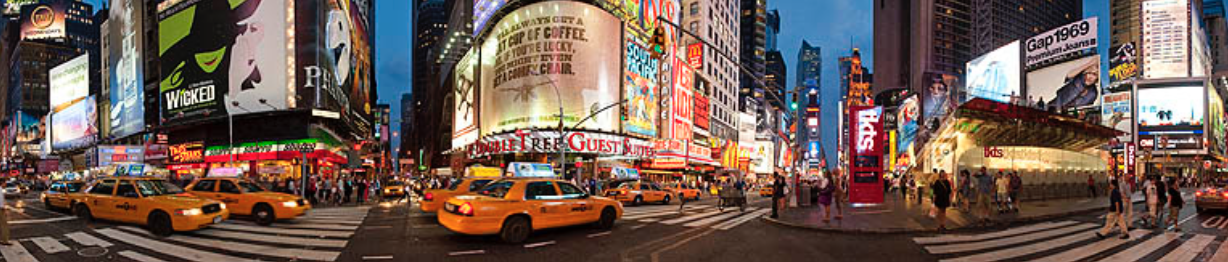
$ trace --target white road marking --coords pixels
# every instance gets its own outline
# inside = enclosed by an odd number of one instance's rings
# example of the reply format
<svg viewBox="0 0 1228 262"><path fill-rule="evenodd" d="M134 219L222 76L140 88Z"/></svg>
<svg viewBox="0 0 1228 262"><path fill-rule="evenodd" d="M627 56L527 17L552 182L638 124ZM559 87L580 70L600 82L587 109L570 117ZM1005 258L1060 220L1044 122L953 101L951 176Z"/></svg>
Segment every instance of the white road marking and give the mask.
<svg viewBox="0 0 1228 262"><path fill-rule="evenodd" d="M1099 260L1108 262L1117 261L1138 261L1149 254L1180 238L1183 235L1175 233L1166 233L1151 238L1141 244L1135 246L1106 258ZM1213 262L1218 260L1209 260Z"/></svg>
<svg viewBox="0 0 1228 262"><path fill-rule="evenodd" d="M118 254L124 257L140 262L166 262L163 260L159 259L146 255L129 250L119 251Z"/></svg>
<svg viewBox="0 0 1228 262"><path fill-rule="evenodd" d="M251 226L231 224L217 224L209 226L213 228L262 233L318 237L331 237L348 238L352 236L353 232L334 231L322 230L295 229L273 228L255 226Z"/></svg>
<svg viewBox="0 0 1228 262"><path fill-rule="evenodd" d="M647 224L642 224L640 225L633 226L629 229L633 230L636 230L647 226Z"/></svg>
<svg viewBox="0 0 1228 262"><path fill-rule="evenodd" d="M657 218L650 218L648 219L644 219L638 220L638 222L647 223L651 223L656 222L661 220Z"/></svg>
<svg viewBox="0 0 1228 262"><path fill-rule="evenodd" d="M334 261L340 254L340 252L300 249L292 249L266 246L239 242L217 240L213 239L206 239L183 235L174 235L166 237L167 239L185 243L203 246L219 248L224 250L250 254L288 258L296 260L301 259L324 261ZM120 228L127 230L135 230L135 228ZM148 234L147 232L141 231L136 233Z"/></svg>
<svg viewBox="0 0 1228 262"><path fill-rule="evenodd" d="M359 228L359 226L355 225L320 224L308 223L298 223L291 222L287 223L274 223L267 227L280 228L289 228L312 229L339 230L355 230ZM223 223L227 224L254 225L258 225L253 222L238 220L228 220Z"/></svg>
<svg viewBox="0 0 1228 262"><path fill-rule="evenodd" d="M545 242L533 243L524 245L524 248L535 248L545 246L552 245L556 244L556 241L547 241Z"/></svg>
<svg viewBox="0 0 1228 262"><path fill-rule="evenodd" d="M1170 252L1159 260L1161 262L1176 262L1191 261L1207 246L1217 237L1210 235L1203 235L1199 234L1186 241L1176 249Z"/></svg>
<svg viewBox="0 0 1228 262"><path fill-rule="evenodd" d="M672 225L698 219L715 215L722 213L727 211L714 210L714 211L687 216L659 222L663 224ZM729 210L728 212L733 212L733 210Z"/></svg>
<svg viewBox="0 0 1228 262"><path fill-rule="evenodd" d="M932 244L956 242L978 241L1026 233L1072 225L1078 223L1073 221L1063 221L1052 223L1044 223L1014 228L1007 230L984 234L966 235L943 235L931 237L921 237L913 238L914 242L918 244Z"/></svg>
<svg viewBox="0 0 1228 262"><path fill-rule="evenodd" d="M41 248L45 253L50 254L54 254L60 252L72 250L69 247L63 244L51 237L36 237L31 239L31 241Z"/></svg>
<svg viewBox="0 0 1228 262"><path fill-rule="evenodd" d="M38 260L31 254L29 252L19 241L11 241L11 245L0 245L0 253L3 257L5 262L38 262Z"/></svg>
<svg viewBox="0 0 1228 262"><path fill-rule="evenodd" d="M682 213L675 209L669 209L665 210L653 212L639 214L627 215L625 212L621 219L628 220L632 220L656 217L679 214ZM684 211L691 211L703 209L702 207L686 207Z"/></svg>
<svg viewBox="0 0 1228 262"><path fill-rule="evenodd" d="M101 229L96 231L107 237L149 250L159 252L163 254L180 258L187 260L194 261L255 261L253 260L213 253L171 244L149 239L114 229Z"/></svg>
<svg viewBox="0 0 1228 262"><path fill-rule="evenodd" d="M275 236L237 232L205 229L193 232L194 234L217 237L244 240L259 242L279 244L284 244L288 243L298 245L321 247L330 247L341 248L345 247L347 241L343 240L322 239L314 238L291 237L285 236Z"/></svg>
<svg viewBox="0 0 1228 262"><path fill-rule="evenodd" d="M1228 241L1224 241L1219 247L1212 258L1207 261L1228 261Z"/></svg>
<svg viewBox="0 0 1228 262"><path fill-rule="evenodd" d="M704 226L736 216L746 214L742 212L729 212L729 213L718 215L720 216L715 216L691 222L683 225L689 227L697 227ZM758 208L752 207L746 209L749 211L753 211Z"/></svg>
<svg viewBox="0 0 1228 262"><path fill-rule="evenodd" d="M485 254L485 250L470 250L466 251L461 251L449 252L449 256L453 256L472 255Z"/></svg>
<svg viewBox="0 0 1228 262"><path fill-rule="evenodd" d="M747 214L725 222L712 226L712 228L722 230L728 230L758 218L770 212L770 209L762 209L749 214Z"/></svg>
<svg viewBox="0 0 1228 262"><path fill-rule="evenodd" d="M394 256L390 255L385 255L381 256L363 256L362 259L365 260L390 260L394 258Z"/></svg>
<svg viewBox="0 0 1228 262"><path fill-rule="evenodd" d="M986 253L981 253L969 256L941 260L941 262L953 262L966 261L970 262L993 261L1005 260L1018 257L1040 252L1054 248L1060 247L1091 239L1097 237L1092 233L1097 229L1089 229L1068 236L1052 240L1039 242L1024 246L1020 246Z"/></svg>
<svg viewBox="0 0 1228 262"><path fill-rule="evenodd" d="M336 224L345 225L358 226L362 224L362 221L341 220L319 219L311 219L301 218L296 221L297 222L311 224Z"/></svg>
<svg viewBox="0 0 1228 262"><path fill-rule="evenodd" d="M391 226L367 226L365 227L362 228L369 230L382 229L389 229L393 227Z"/></svg>
<svg viewBox="0 0 1228 262"><path fill-rule="evenodd" d="M60 217L43 219L39 219L17 220L7 222L11 225L24 224L32 224L45 223L72 220L78 218L74 216L67 216L65 217Z"/></svg>
<svg viewBox="0 0 1228 262"><path fill-rule="evenodd" d="M1142 229L1137 229L1129 232L1131 239L1126 240L1120 239L1115 236L1098 241L1092 244L1073 249L1057 254L1038 259L1032 261L1080 261L1090 256L1103 252L1121 245L1129 243L1136 239L1140 238L1146 235L1150 231Z"/></svg>
<svg viewBox="0 0 1228 262"><path fill-rule="evenodd" d="M1177 225L1181 225L1188 221L1192 219L1197 215L1195 214L1193 215L1191 215L1184 219L1180 220L1177 224Z"/></svg>
<svg viewBox="0 0 1228 262"><path fill-rule="evenodd" d="M107 247L113 246L113 244L83 232L72 232L74 233L65 234L65 236L82 245L89 246L94 246L106 248Z"/></svg>
<svg viewBox="0 0 1228 262"><path fill-rule="evenodd" d="M1080 224L1080 225L1052 230L1039 232L999 239L967 243L946 245L930 246L924 247L932 254L937 254L956 253L987 249L992 248L1010 246L1032 241L1066 234L1074 232L1098 227L1097 225L1091 224Z"/></svg>
<svg viewBox="0 0 1228 262"><path fill-rule="evenodd" d="M605 231L607 232L603 232L591 234L587 235L587 238L592 238L604 236L610 235L613 232L609 231Z"/></svg>

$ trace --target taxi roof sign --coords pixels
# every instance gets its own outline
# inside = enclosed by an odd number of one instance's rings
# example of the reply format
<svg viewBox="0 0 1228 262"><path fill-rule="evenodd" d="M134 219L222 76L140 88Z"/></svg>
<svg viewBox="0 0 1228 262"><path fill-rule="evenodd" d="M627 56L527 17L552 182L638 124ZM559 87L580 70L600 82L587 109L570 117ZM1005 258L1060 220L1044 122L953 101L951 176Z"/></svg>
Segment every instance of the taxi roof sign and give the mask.
<svg viewBox="0 0 1228 262"><path fill-rule="evenodd" d="M220 167L218 168L214 168L210 169L206 177L231 178L240 177L243 173L240 168L228 167Z"/></svg>
<svg viewBox="0 0 1228 262"><path fill-rule="evenodd" d="M612 168L612 172L615 178L622 179L640 179L639 170L634 168L618 167Z"/></svg>
<svg viewBox="0 0 1228 262"><path fill-rule="evenodd" d="M509 166L509 171L513 177L535 177L552 178L556 176L551 165L543 163L512 162Z"/></svg>
<svg viewBox="0 0 1228 262"><path fill-rule="evenodd" d="M502 169L495 167L485 167L476 166L472 167L468 167L466 171L466 177L498 177L502 176Z"/></svg>

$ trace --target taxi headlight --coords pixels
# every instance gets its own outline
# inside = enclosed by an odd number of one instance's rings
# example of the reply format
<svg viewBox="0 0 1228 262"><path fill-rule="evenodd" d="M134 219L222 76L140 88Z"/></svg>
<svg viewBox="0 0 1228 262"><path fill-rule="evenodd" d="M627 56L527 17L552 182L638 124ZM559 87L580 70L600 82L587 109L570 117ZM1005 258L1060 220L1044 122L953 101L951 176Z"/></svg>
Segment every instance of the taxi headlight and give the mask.
<svg viewBox="0 0 1228 262"><path fill-rule="evenodd" d="M225 203L219 203L220 207L220 209L227 209L227 207Z"/></svg>
<svg viewBox="0 0 1228 262"><path fill-rule="evenodd" d="M294 201L285 201L287 202L283 202L282 205L283 207L292 208L298 207L298 204Z"/></svg>
<svg viewBox="0 0 1228 262"><path fill-rule="evenodd" d="M200 208L194 208L190 209L180 209L175 211L176 215L185 216L194 216L203 214Z"/></svg>

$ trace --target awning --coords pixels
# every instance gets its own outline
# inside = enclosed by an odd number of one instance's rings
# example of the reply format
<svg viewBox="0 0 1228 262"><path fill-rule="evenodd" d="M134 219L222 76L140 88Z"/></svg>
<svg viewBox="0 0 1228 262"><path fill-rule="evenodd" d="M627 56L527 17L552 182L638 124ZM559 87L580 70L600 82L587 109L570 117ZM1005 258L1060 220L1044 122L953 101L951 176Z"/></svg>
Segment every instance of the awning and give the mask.
<svg viewBox="0 0 1228 262"><path fill-rule="evenodd" d="M955 119L935 137L936 141L951 139L950 133L957 131L969 136L982 145L1005 146L1029 146L1057 148L1073 151L1081 151L1103 145L1112 139L1125 133L1108 127L1086 122L1076 118L1022 106L1018 106L984 99L977 98L959 106Z"/></svg>

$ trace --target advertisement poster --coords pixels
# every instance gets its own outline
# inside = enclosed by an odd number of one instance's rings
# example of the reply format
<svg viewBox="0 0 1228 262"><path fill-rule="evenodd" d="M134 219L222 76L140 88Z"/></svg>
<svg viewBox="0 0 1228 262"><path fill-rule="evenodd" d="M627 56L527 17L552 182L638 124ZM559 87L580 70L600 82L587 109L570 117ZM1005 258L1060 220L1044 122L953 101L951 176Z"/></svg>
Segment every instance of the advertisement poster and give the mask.
<svg viewBox="0 0 1228 262"><path fill-rule="evenodd" d="M105 145L97 147L97 160L98 166L109 166L118 163L141 163L144 159L144 147L140 146Z"/></svg>
<svg viewBox="0 0 1228 262"><path fill-rule="evenodd" d="M24 111L18 111L15 118L16 122L16 141L20 143L27 143L39 141L43 141L47 126L46 127L45 117L36 117Z"/></svg>
<svg viewBox="0 0 1228 262"><path fill-rule="evenodd" d="M897 110L898 115L896 119L897 123L897 132L896 149L900 152L898 159L905 159L910 158L912 151L910 147L916 136L918 131L918 122L920 115L919 103L916 95L913 95L903 101Z"/></svg>
<svg viewBox="0 0 1228 262"><path fill-rule="evenodd" d="M110 27L103 30L109 30L108 40L110 45L107 63L110 71L104 73L109 74L110 110L109 114L110 132L111 137L123 137L137 133L144 129L144 75L143 66L144 62L141 56L144 40L141 27L144 15L144 1L136 0L112 0L108 23Z"/></svg>
<svg viewBox="0 0 1228 262"><path fill-rule="evenodd" d="M681 5L679 0L596 0L597 4L611 13L619 15L632 29L627 32L644 33L651 33L652 29L657 28L659 23L658 18L662 18L673 22L678 23L681 18ZM676 35L676 29L670 26L661 26L665 30L666 35ZM641 40L648 40L648 35L638 36ZM675 46L677 43L669 43L670 46ZM675 39L666 39L671 42ZM671 48L667 50L675 50Z"/></svg>
<svg viewBox="0 0 1228 262"><path fill-rule="evenodd" d="M1131 92L1125 92L1116 93L1103 95L1102 112L1102 123L1103 125L1125 133L1123 136L1116 137L1119 142L1127 142L1132 141L1132 128L1133 122L1132 113Z"/></svg>
<svg viewBox="0 0 1228 262"><path fill-rule="evenodd" d="M21 34L21 39L26 40L57 38L65 37L66 33L65 28L65 18L66 18L69 0L50 0L35 4L28 4L21 6L21 14L20 18L21 24L20 30Z"/></svg>
<svg viewBox="0 0 1228 262"><path fill-rule="evenodd" d="M621 66L621 52L610 52L622 48L620 23L618 19L595 7L583 3L555 1L532 4L517 10L528 10L502 19L482 43L480 52L481 78L479 129L482 134L502 133L528 128L557 128L559 108L564 108L564 126L571 127L580 124L579 129L615 132L618 128L618 105L601 112L596 111L619 102ZM593 117L582 123L578 121L595 113Z"/></svg>
<svg viewBox="0 0 1228 262"><path fill-rule="evenodd" d="M1031 71L1027 73L1027 93L1029 101L1035 100L1042 101L1047 106L1061 109L1074 108L1079 108L1097 105L1101 93L1100 62L1100 55L1094 55L1068 61Z"/></svg>
<svg viewBox="0 0 1228 262"><path fill-rule="evenodd" d="M755 141L753 150L750 155L751 163L751 171L760 174L771 174L774 172L775 162L775 144L771 141L761 141Z"/></svg>
<svg viewBox="0 0 1228 262"><path fill-rule="evenodd" d="M923 142L927 140L928 134L938 129L941 120L953 106L955 97L952 93L960 88L959 79L957 76L944 74L927 73L924 78L928 85L921 91L921 108L920 125L921 129L916 140Z"/></svg>
<svg viewBox="0 0 1228 262"><path fill-rule="evenodd" d="M694 118L694 124L695 126L705 130L708 130L710 126L709 105L709 100L705 95L696 93L694 96L694 108L693 112Z"/></svg>
<svg viewBox="0 0 1228 262"><path fill-rule="evenodd" d="M248 0L244 1L186 1L173 4L166 8L159 8L159 53L162 80L159 87L162 120L172 121L228 114L243 114L287 108L286 47L287 38L285 30L269 30L276 28L286 28L285 0Z"/></svg>
<svg viewBox="0 0 1228 262"><path fill-rule="evenodd" d="M1224 154L1226 149L1225 142L1225 128L1228 128L1225 124L1225 115L1224 105L1220 96L1214 89L1208 89L1208 99L1209 103L1207 115L1207 122L1208 126L1207 137L1209 141L1209 145L1208 149L1212 152L1218 155Z"/></svg>
<svg viewBox="0 0 1228 262"><path fill-rule="evenodd" d="M656 137L658 130L658 120L660 115L659 92L659 74L661 70L659 60L651 58L650 52L633 37L627 37L626 42L625 59L627 68L624 77L624 99L630 102L626 105L626 119L622 125L626 133L648 137Z"/></svg>
<svg viewBox="0 0 1228 262"><path fill-rule="evenodd" d="M1070 55L1075 55L1086 50L1094 51L1097 46L1097 17L1092 17L1061 26L1029 38L1025 41L1026 49L1026 68L1033 69L1052 61L1059 61Z"/></svg>
<svg viewBox="0 0 1228 262"><path fill-rule="evenodd" d="M852 203L868 204L882 203L884 195L881 181L884 169L882 161L884 136L882 117L883 107L852 106L848 109L850 113L848 118L850 137L849 149L850 155L848 164L850 177L849 185L850 191L848 200Z"/></svg>
<svg viewBox="0 0 1228 262"><path fill-rule="evenodd" d="M453 97L456 99L454 105L452 148L459 148L465 145L472 143L478 139L478 128L476 115L477 111L476 104L476 91L475 72L477 65L477 54L474 52L469 52L456 64L456 71L453 75L454 79L454 92Z"/></svg>
<svg viewBox="0 0 1228 262"><path fill-rule="evenodd" d="M692 95L692 80L694 74L687 63L680 58L675 57L673 60L673 88L670 101L671 123L671 139L690 140L692 136L692 112L693 108Z"/></svg>
<svg viewBox="0 0 1228 262"><path fill-rule="evenodd" d="M1192 131L1201 132L1204 121L1204 111L1205 87L1196 85L1184 86L1138 88L1138 123L1141 135L1145 131Z"/></svg>
<svg viewBox="0 0 1228 262"><path fill-rule="evenodd" d="M1137 54L1137 50L1134 42L1128 42L1121 45L1114 46L1110 48L1111 56L1109 59L1109 76L1110 86L1115 87L1123 81L1134 79L1140 72L1140 68L1137 63L1138 59Z"/></svg>
<svg viewBox="0 0 1228 262"><path fill-rule="evenodd" d="M49 82L49 98L51 110L58 110L70 103L87 96L89 92L89 59L88 54L83 54L54 67L48 72Z"/></svg>
<svg viewBox="0 0 1228 262"><path fill-rule="evenodd" d="M97 121L96 106L94 96L90 96L85 99L76 102L69 105L62 110L52 113L51 117L51 146L53 151L59 151L72 149L87 146L93 143L98 132L96 125Z"/></svg>
<svg viewBox="0 0 1228 262"><path fill-rule="evenodd" d="M1190 21L1188 0L1151 0L1142 2L1142 24L1143 74L1145 79L1188 77L1190 69L1189 52L1189 33Z"/></svg>
<svg viewBox="0 0 1228 262"><path fill-rule="evenodd" d="M1021 83L1020 45L1019 41L1014 41L967 63L967 86L968 100L974 97L978 97L1001 102L1010 102L1012 97L1020 94Z"/></svg>

